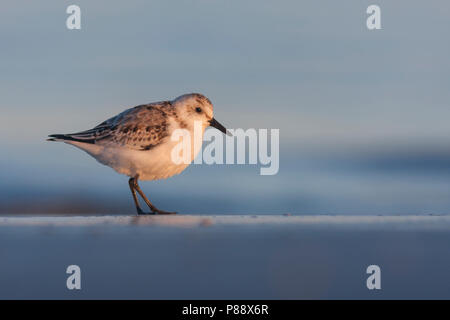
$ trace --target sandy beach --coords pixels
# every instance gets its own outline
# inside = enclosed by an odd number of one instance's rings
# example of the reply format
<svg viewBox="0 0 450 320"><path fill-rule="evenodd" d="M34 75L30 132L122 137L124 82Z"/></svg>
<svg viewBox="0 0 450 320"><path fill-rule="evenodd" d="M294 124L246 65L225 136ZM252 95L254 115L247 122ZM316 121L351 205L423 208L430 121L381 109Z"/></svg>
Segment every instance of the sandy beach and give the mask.
<svg viewBox="0 0 450 320"><path fill-rule="evenodd" d="M79 299L323 299L335 299L450 298L450 281L448 275L450 260L448 245L450 238L450 216L299 216L280 215L262 216L254 215L236 216L177 215L173 216L4 216L0 217L0 298ZM66 267L73 264L80 266L82 274L82 290L67 290L66 285ZM368 290L366 286L366 267L373 264L381 266L382 290Z"/></svg>

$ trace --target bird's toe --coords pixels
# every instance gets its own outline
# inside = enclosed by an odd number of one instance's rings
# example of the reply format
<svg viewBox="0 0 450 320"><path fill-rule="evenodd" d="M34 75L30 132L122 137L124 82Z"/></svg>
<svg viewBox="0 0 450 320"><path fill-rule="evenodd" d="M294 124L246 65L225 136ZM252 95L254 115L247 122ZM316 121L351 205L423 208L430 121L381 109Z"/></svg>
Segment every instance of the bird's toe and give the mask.
<svg viewBox="0 0 450 320"><path fill-rule="evenodd" d="M171 212L160 210L155 210L156 215L157 214L166 215L173 214L177 214L177 212Z"/></svg>
<svg viewBox="0 0 450 320"><path fill-rule="evenodd" d="M154 215L157 213L153 212L145 212L139 208L137 210L138 215Z"/></svg>

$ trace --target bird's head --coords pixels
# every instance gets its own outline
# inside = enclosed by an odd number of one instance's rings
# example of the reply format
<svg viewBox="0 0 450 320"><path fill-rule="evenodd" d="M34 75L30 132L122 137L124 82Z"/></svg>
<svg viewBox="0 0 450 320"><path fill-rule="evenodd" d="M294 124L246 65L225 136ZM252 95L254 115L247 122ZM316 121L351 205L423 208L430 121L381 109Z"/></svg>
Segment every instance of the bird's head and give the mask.
<svg viewBox="0 0 450 320"><path fill-rule="evenodd" d="M226 128L216 120L214 118L213 110L213 106L211 102L208 98L201 94L195 93L190 93L178 97L172 101L172 105L174 106L179 117L185 121L188 126L193 126L195 121L198 121L202 123L202 128L203 130L210 126L214 127L226 134L227 134Z"/></svg>

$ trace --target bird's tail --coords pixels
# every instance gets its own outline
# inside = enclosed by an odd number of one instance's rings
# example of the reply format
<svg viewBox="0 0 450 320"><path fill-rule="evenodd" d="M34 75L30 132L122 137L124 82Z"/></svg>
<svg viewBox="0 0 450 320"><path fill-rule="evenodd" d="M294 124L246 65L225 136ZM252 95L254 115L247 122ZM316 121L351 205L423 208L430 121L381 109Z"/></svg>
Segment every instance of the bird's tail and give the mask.
<svg viewBox="0 0 450 320"><path fill-rule="evenodd" d="M70 140L72 139L68 136L64 134L52 134L48 136L47 141L61 141Z"/></svg>

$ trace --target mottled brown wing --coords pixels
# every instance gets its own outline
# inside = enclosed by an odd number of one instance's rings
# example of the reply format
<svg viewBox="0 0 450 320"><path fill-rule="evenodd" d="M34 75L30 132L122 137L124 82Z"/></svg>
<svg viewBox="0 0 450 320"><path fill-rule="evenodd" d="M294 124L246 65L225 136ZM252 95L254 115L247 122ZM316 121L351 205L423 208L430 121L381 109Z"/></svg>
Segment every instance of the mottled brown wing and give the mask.
<svg viewBox="0 0 450 320"><path fill-rule="evenodd" d="M92 129L77 133L64 135L72 140L82 142L106 145L117 145L139 150L149 150L162 142L164 138L168 136L167 121L167 114L160 109L165 107L168 103L153 103L155 104L142 105L126 110L118 115L107 120Z"/></svg>

